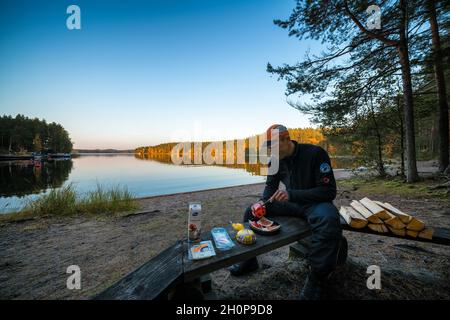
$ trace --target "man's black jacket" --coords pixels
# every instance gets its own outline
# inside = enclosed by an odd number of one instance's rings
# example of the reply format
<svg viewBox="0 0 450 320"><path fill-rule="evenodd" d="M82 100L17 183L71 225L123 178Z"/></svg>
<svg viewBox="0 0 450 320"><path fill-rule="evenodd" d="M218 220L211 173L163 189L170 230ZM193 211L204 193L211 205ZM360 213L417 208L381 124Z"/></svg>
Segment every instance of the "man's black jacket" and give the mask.
<svg viewBox="0 0 450 320"><path fill-rule="evenodd" d="M289 195L289 201L295 202L304 205L323 202L330 202L336 198L336 183L331 165L330 159L326 151L319 146L308 144L302 144L292 141L295 145L295 149L292 155L281 160L279 164L279 169L276 174L267 176L266 185L263 194L263 200L267 200L278 190L280 181L285 185Z"/></svg>

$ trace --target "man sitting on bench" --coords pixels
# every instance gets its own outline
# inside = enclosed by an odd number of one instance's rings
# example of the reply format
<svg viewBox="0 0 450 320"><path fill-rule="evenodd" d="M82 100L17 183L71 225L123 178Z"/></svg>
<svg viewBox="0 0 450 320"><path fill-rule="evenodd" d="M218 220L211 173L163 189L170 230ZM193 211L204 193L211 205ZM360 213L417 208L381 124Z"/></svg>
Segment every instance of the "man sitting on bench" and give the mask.
<svg viewBox="0 0 450 320"><path fill-rule="evenodd" d="M287 128L281 125L273 125L267 131L267 147L271 148L271 143L277 143L271 141L273 130L277 129L279 138L279 171L273 175L268 175L261 203L267 200L272 199L266 206L266 216L287 215L296 216L306 219L312 230L311 242L309 256L310 271L300 295L300 299L320 300L325 280L336 267L342 235L339 212L332 202L336 195L336 184L328 153L320 147L309 144L301 144L295 141L291 140ZM232 266L228 269L232 275L238 276L258 269L258 262L256 257ZM246 209L244 216L244 223L253 217L254 204ZM279 190L280 181L286 186L286 190Z"/></svg>

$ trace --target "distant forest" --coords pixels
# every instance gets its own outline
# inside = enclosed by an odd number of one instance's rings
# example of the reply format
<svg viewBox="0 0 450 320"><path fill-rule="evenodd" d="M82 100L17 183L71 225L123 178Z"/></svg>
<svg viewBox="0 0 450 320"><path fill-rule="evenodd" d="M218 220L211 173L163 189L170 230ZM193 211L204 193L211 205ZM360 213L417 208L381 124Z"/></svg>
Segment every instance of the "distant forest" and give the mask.
<svg viewBox="0 0 450 320"><path fill-rule="evenodd" d="M54 122L48 123L44 120L36 118L29 118L19 114L15 117L4 115L0 118L0 153L19 153L38 152L48 150L55 152L62 152L66 153L72 151L73 144L70 139L69 134L61 125Z"/></svg>
<svg viewBox="0 0 450 320"><path fill-rule="evenodd" d="M325 137L323 134L321 129L311 128L297 128L288 130L292 139L302 143L310 143L320 145L325 148L327 148L327 145ZM166 143L153 146L144 146L136 148L135 151L136 154L144 154L150 157L154 156L157 157L160 155L170 155L172 148L180 142L172 142L170 143ZM254 136L243 139L245 140L245 147L249 149L250 142L250 138L253 138L257 136ZM202 144L202 149L212 142L204 141Z"/></svg>
<svg viewBox="0 0 450 320"><path fill-rule="evenodd" d="M73 153L114 153L134 153L134 150L132 149L127 150L111 149L73 149Z"/></svg>
<svg viewBox="0 0 450 320"><path fill-rule="evenodd" d="M369 165L374 162L377 156L378 146L372 139L372 135L367 131L367 135L352 136L350 137L343 131L341 135L339 130L333 130L325 128L316 128L308 127L306 128L288 128L291 138L300 143L308 143L318 145L325 149L332 156L352 156L360 158L364 164ZM437 155L436 125L431 116L419 120L417 136L418 140L418 154L420 160L436 159ZM143 146L135 149L135 153L139 155L144 155L148 157L157 159L170 154L172 149L179 142L172 142L151 146ZM387 134L383 137L383 153L386 158L391 159L401 159L401 140L398 139L396 132L392 132L391 135ZM249 143L249 138L246 138L246 146L248 149ZM203 142L203 149L209 142Z"/></svg>
<svg viewBox="0 0 450 320"><path fill-rule="evenodd" d="M134 150L132 149L127 150L111 149L73 149L73 152L74 154L79 153L134 153Z"/></svg>

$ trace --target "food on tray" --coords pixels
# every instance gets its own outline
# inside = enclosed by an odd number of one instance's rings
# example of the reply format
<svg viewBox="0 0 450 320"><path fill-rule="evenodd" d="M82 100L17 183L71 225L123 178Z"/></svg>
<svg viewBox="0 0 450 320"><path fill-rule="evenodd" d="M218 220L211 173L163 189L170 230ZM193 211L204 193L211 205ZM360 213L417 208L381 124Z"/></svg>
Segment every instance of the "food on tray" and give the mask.
<svg viewBox="0 0 450 320"><path fill-rule="evenodd" d="M216 246L219 250L224 251L232 249L235 245L228 234L228 233L225 228L220 228L216 227L211 230L211 233Z"/></svg>
<svg viewBox="0 0 450 320"><path fill-rule="evenodd" d="M249 220L249 224L251 228L257 231L265 232L269 233L273 233L278 230L281 226L277 223L268 219L264 217L256 221L252 220Z"/></svg>
<svg viewBox="0 0 450 320"><path fill-rule="evenodd" d="M203 241L198 244L190 246L188 253L189 255L189 259L195 260L208 258L216 255L212 242L209 240L207 241Z"/></svg>
<svg viewBox="0 0 450 320"><path fill-rule="evenodd" d="M249 223L254 227L255 227L259 229L263 227L261 224L256 221L250 221Z"/></svg>
<svg viewBox="0 0 450 320"><path fill-rule="evenodd" d="M264 217L260 219L259 219L258 223L263 226L265 227L269 227L269 226L273 225L273 221L270 220Z"/></svg>

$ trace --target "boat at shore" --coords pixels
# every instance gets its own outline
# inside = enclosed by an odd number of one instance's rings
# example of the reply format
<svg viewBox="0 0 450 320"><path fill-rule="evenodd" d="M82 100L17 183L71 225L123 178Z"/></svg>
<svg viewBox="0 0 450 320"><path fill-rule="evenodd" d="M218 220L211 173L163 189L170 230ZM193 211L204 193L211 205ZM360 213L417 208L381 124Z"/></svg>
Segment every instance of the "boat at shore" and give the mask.
<svg viewBox="0 0 450 320"><path fill-rule="evenodd" d="M25 160L31 160L34 158L33 155L16 155L10 154L12 155L0 155L0 161L8 161Z"/></svg>
<svg viewBox="0 0 450 320"><path fill-rule="evenodd" d="M12 161L29 160L40 161L53 160L57 159L60 160L71 159L72 156L71 153L34 153L25 155L7 154L0 154L0 161Z"/></svg>
<svg viewBox="0 0 450 320"><path fill-rule="evenodd" d="M48 160L57 159L71 159L71 157L72 157L70 153L50 153L52 154L47 154L47 156Z"/></svg>

